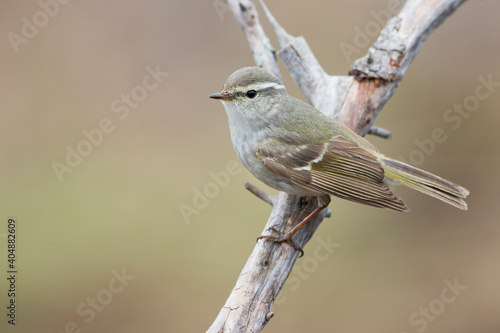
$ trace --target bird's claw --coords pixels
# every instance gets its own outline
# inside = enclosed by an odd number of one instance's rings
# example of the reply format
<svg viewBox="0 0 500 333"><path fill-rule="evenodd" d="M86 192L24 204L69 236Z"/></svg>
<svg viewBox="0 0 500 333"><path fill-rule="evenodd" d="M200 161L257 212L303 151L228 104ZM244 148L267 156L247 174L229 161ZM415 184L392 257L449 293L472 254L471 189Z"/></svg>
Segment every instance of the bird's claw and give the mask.
<svg viewBox="0 0 500 333"><path fill-rule="evenodd" d="M297 245L293 242L292 237L293 235L289 233L283 233L274 228L275 227L271 227L267 230L274 232L273 233L277 234L277 236L269 235L262 235L257 238L257 241L261 239L271 240L272 241L276 243L281 243L285 242L291 246L296 250L300 252L299 258L303 256L304 255L304 251Z"/></svg>

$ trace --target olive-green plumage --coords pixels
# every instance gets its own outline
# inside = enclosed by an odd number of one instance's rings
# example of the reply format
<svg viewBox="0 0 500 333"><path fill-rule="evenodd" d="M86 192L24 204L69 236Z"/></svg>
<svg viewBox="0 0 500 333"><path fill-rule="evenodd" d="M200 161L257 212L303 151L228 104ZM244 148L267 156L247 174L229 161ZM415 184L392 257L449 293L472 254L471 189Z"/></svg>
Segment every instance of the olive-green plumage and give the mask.
<svg viewBox="0 0 500 333"><path fill-rule="evenodd" d="M210 97L222 100L227 113L233 144L237 154L247 168L260 180L272 187L292 194L322 197L332 195L361 204L401 211L409 211L402 200L392 193L385 181L388 179L427 194L466 211L467 205L463 199L468 195L469 191L463 187L424 171L398 161L386 157L374 146L365 139L343 125L333 121L311 106L289 95L282 83L264 70L256 67L247 67L237 71L228 78L221 93L210 95Z"/></svg>

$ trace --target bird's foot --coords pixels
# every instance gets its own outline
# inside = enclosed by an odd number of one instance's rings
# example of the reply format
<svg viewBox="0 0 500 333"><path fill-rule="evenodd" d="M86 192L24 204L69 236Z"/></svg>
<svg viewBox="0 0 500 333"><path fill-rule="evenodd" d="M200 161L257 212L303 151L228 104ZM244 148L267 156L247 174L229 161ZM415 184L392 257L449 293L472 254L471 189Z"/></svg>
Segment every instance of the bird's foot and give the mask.
<svg viewBox="0 0 500 333"><path fill-rule="evenodd" d="M291 246L295 249L300 252L299 258L303 256L304 255L304 251L297 245L293 242L292 238L293 234L289 233L283 233L279 231L273 227L272 227L267 230L269 230L276 234L276 236L272 235L262 235L257 238L257 241L261 239L270 240L276 243L281 243L285 242Z"/></svg>

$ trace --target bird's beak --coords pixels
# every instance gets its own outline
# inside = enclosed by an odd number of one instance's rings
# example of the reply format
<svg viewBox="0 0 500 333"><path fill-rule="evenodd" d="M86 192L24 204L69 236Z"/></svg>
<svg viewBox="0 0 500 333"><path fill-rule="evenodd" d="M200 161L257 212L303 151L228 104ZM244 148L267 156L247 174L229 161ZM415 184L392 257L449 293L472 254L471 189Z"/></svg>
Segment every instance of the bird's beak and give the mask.
<svg viewBox="0 0 500 333"><path fill-rule="evenodd" d="M227 91L223 91L219 93L216 93L209 95L210 98L224 100L229 100L233 99L233 98L230 93L226 92Z"/></svg>

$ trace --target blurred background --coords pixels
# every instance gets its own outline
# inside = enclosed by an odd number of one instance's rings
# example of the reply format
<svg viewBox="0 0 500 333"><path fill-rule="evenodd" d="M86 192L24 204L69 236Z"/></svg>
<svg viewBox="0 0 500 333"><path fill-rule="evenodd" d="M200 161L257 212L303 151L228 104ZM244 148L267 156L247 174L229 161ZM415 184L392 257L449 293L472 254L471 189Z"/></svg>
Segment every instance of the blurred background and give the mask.
<svg viewBox="0 0 500 333"><path fill-rule="evenodd" d="M244 189L247 180L274 194L242 167L233 150L223 105L206 97L220 90L229 73L254 63L242 31L222 1L72 1L63 5L51 0L3 1L0 6L0 108L0 205L1 331L49 332L203 332L211 325L234 285L272 209ZM468 1L431 34L407 72L402 84L378 117L376 125L392 130L392 140L367 137L387 155L405 160L467 187L471 192L467 213L403 187L395 189L412 210L405 214L366 207L333 198L331 218L324 221L298 261L273 310L275 315L264 331L273 332L500 332L500 239L499 212L500 178L499 83L484 86L484 81L500 82L498 1ZM273 14L291 35L304 36L329 75L346 75L351 62L365 54L376 38L381 12L391 10L390 1L267 1ZM17 222L17 326L7 325L7 220L11 217ZM292 95L304 99L282 65L283 78ZM262 22L274 46L278 45L259 5ZM447 139L431 141L434 129L440 128Z"/></svg>

